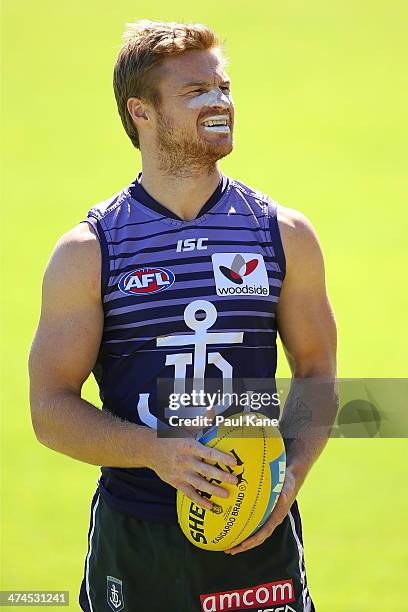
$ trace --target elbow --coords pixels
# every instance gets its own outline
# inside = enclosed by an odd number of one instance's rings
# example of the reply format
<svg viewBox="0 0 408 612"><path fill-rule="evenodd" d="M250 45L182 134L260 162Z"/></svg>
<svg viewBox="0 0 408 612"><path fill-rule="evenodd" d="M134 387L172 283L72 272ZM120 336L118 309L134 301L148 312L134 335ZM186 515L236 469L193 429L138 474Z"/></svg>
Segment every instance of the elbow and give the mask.
<svg viewBox="0 0 408 612"><path fill-rule="evenodd" d="M30 397L30 401L31 419L33 430L37 440L42 444L49 447L47 432L45 415L46 411L45 406L44 407L45 402L37 398Z"/></svg>
<svg viewBox="0 0 408 612"><path fill-rule="evenodd" d="M297 360L293 365L292 372L294 378L314 378L319 377L331 379L335 379L337 371L337 363L335 354L330 354L315 356L317 355L310 355L302 359Z"/></svg>
<svg viewBox="0 0 408 612"><path fill-rule="evenodd" d="M30 405L32 426L36 437L39 442L47 447L58 451L64 439L66 418L64 414L65 400L71 397L71 394L65 391L51 392L47 390L31 387L30 392Z"/></svg>
<svg viewBox="0 0 408 612"><path fill-rule="evenodd" d="M35 393L31 389L30 394L30 407L32 427L37 440L43 445L49 448L53 448L52 441L53 438L52 433L52 420L51 416L52 412L52 406L51 399L46 396L47 395Z"/></svg>

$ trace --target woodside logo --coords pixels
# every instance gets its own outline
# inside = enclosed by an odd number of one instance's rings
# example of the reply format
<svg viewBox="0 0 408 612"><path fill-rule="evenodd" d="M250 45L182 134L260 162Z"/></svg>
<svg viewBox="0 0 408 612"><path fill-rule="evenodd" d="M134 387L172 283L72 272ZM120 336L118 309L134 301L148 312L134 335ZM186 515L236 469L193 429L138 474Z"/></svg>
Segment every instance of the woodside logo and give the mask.
<svg viewBox="0 0 408 612"><path fill-rule="evenodd" d="M212 260L217 294L221 296L233 295L269 295L269 283L265 263L262 255L251 253L217 253L212 255Z"/></svg>

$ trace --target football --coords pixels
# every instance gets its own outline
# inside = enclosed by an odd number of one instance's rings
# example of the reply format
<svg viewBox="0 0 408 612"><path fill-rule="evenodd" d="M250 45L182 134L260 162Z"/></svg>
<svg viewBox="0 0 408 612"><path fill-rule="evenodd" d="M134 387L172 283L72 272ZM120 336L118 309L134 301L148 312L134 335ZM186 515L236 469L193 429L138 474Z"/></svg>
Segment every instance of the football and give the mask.
<svg viewBox="0 0 408 612"><path fill-rule="evenodd" d="M212 427L199 441L204 444L232 455L237 459L237 465L233 468L216 464L220 469L228 470L239 479L236 485L222 483L229 492L229 498L220 498L200 491L200 495L209 498L214 507L210 510L203 509L190 499L181 491L177 491L177 511L179 524L184 534L192 544L209 551L221 551L237 545L257 531L266 522L276 503L284 481L286 466L286 457L284 443L278 428L270 423L270 419L257 412L236 414L223 420L220 425Z"/></svg>

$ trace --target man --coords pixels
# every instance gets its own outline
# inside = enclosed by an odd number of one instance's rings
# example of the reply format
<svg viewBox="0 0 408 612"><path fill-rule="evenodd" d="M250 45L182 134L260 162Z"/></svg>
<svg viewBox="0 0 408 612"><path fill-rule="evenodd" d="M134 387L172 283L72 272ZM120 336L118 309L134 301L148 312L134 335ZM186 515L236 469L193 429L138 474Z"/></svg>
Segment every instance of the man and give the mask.
<svg viewBox="0 0 408 612"><path fill-rule="evenodd" d="M159 419L156 381L172 377L176 385L190 377L198 381L227 372L233 378L274 379L276 368L276 335L279 331L294 378L335 377L336 330L334 316L325 290L324 267L320 246L312 225L300 212L278 206L270 198L220 174L217 161L231 152L233 145L234 108L222 53L216 35L205 26L142 21L129 27L114 70L114 89L122 122L135 147L141 150L143 171L128 188L90 210L86 220L59 239L44 276L42 313L30 356L32 421L38 440L51 448L85 462L104 467L92 504L88 551L80 597L81 609L91 611L113 610L182 612L232 610L313 611L306 580L300 519L295 498L309 470L326 443L327 435L300 437L293 433L297 405L288 403L280 426L287 445L287 472L280 499L266 525L240 545L219 554L191 546L177 525L175 491L180 488L197 504L210 510L211 496L228 497L224 483L236 483L234 457L203 445L194 437L161 437L156 434ZM99 385L104 408L102 412L81 398L81 387L92 370ZM224 471L208 461L233 468Z"/></svg>

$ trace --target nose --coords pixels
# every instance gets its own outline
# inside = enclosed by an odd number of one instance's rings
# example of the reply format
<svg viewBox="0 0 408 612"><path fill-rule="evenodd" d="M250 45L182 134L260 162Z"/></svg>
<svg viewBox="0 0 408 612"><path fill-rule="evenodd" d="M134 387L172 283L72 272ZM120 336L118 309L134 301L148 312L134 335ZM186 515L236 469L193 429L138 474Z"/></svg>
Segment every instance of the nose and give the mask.
<svg viewBox="0 0 408 612"><path fill-rule="evenodd" d="M215 94L217 97L217 102L216 106L218 106L222 108L227 108L230 106L230 102L229 98L222 89L218 88L214 90Z"/></svg>
<svg viewBox="0 0 408 612"><path fill-rule="evenodd" d="M230 107L231 103L229 97L218 87L209 91L207 94L206 106L211 107L215 107L225 109Z"/></svg>

